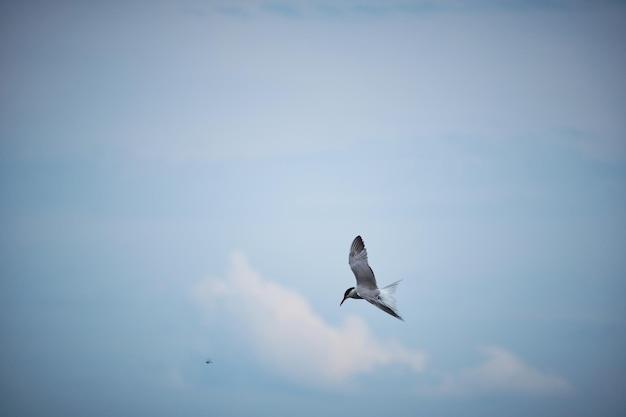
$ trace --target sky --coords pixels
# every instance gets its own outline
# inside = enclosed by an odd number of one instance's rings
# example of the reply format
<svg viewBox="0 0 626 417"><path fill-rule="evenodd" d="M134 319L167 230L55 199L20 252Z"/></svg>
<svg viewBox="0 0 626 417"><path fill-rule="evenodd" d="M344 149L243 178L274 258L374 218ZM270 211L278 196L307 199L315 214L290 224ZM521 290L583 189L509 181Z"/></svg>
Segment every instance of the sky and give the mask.
<svg viewBox="0 0 626 417"><path fill-rule="evenodd" d="M626 3L619 1L438 1L158 1L1 2L0 17L0 415L129 416L294 416L623 416L626 412L626 97ZM361 234L380 286L402 279L395 295L403 323L361 300L339 301L355 281L347 261L350 244Z"/></svg>

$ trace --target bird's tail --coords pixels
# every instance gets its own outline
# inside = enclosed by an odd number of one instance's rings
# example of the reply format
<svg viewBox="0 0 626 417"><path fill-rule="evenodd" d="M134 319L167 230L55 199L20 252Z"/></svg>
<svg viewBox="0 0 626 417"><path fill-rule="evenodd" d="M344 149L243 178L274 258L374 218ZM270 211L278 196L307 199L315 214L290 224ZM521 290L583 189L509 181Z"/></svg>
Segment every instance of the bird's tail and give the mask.
<svg viewBox="0 0 626 417"><path fill-rule="evenodd" d="M382 303L383 303L397 314L396 303L394 295L396 288L401 280L399 280L379 290L379 296Z"/></svg>

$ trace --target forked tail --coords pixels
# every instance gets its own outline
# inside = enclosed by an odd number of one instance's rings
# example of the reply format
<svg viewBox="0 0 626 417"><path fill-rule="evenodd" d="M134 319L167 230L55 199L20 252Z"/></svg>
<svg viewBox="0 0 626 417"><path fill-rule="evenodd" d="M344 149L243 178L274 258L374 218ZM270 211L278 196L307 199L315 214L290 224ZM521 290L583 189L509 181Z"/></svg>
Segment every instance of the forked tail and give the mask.
<svg viewBox="0 0 626 417"><path fill-rule="evenodd" d="M388 312L399 319L403 320L399 315L397 311L395 297L394 299L394 294L398 285L401 280L399 280L379 290L379 298L382 304L389 308L393 313Z"/></svg>

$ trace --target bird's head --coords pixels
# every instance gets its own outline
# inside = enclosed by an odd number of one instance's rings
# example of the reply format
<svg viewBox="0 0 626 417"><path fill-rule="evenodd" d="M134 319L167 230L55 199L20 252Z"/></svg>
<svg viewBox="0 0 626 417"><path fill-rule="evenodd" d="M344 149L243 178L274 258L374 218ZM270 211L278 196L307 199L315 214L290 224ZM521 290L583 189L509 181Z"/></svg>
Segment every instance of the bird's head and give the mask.
<svg viewBox="0 0 626 417"><path fill-rule="evenodd" d="M340 307L346 299L352 297L356 294L355 287L350 287L345 291L344 296L340 304Z"/></svg>

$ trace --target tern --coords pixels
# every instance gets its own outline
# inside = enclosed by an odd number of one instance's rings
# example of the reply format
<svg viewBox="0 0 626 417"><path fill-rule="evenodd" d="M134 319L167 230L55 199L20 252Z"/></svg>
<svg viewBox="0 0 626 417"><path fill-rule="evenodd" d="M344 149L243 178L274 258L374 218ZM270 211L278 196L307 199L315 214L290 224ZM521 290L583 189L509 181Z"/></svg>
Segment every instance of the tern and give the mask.
<svg viewBox="0 0 626 417"><path fill-rule="evenodd" d="M367 253L361 236L357 236L353 241L350 249L349 258L349 265L356 278L357 283L356 287L350 287L345 291L343 299L340 304L340 307L347 298L364 299L385 312L403 321L403 319L397 312L393 295L399 282L397 281L381 289L377 287L376 280L373 271L368 263Z"/></svg>

